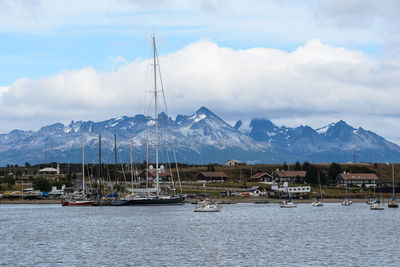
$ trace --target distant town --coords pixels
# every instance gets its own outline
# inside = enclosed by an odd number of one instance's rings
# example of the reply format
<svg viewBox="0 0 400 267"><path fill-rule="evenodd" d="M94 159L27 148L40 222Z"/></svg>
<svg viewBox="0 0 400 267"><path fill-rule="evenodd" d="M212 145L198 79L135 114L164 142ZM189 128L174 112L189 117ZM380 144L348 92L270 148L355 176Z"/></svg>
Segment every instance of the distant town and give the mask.
<svg viewBox="0 0 400 267"><path fill-rule="evenodd" d="M169 164L160 164L159 175L161 187L167 191L180 190L186 195L189 202L191 198L205 197L216 198L229 198L230 200L247 202L253 199L281 199L290 191L292 198L308 200L314 197L317 193L317 184L321 184L324 198L339 199L344 197L344 186L349 188L352 198L365 199L371 196L373 189L379 185L380 190L389 197L392 190L392 183L393 171L400 171L400 165L383 163L312 164L308 162L291 164L275 164L247 165L238 160L228 160L224 165L216 164L198 165L178 164L179 176L176 171L165 167ZM75 190L82 186L82 164L53 163L32 165L27 162L24 166L10 165L0 168L0 177L2 200L43 200L50 199L57 201L65 192ZM141 188L154 186L156 173L153 165L143 162L139 164L101 164L91 164L85 165L86 186L92 195L112 196L113 193L124 194L130 188ZM399 179L395 177L395 187L399 187Z"/></svg>

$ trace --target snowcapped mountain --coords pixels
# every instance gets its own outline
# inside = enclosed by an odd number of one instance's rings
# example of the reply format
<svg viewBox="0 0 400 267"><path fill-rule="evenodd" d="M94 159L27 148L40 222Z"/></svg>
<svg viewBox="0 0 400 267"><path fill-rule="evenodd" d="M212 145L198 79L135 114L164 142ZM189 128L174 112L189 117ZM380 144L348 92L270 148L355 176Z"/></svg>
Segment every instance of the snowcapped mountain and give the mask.
<svg viewBox="0 0 400 267"><path fill-rule="evenodd" d="M362 128L356 129L341 121L326 126L315 130L307 126L301 126L293 128L282 126L278 127L269 120L263 119L254 119L249 123L237 122L233 127L204 106L191 115L178 115L175 120L169 117L164 113L159 113L160 147L160 161L166 162L168 158L173 159L172 143L179 162L194 163L222 162L234 158L250 163L259 162L304 161L329 162L333 161L342 162L352 161L356 154L356 161L365 161L392 160L400 156L400 147L371 132ZM98 134L102 135L103 161L113 163L114 133L117 137L117 144L119 161L128 162L130 137L132 137L135 161L143 161L145 157L146 145L148 135L152 161L154 157L154 118L142 115L137 115L133 117L119 117L100 122L89 121L85 122L79 121L65 125L58 123L42 127L37 131L28 131L14 130L7 134L0 134L0 165L12 164L35 163L55 161L60 162L81 162L81 129L83 129L85 144L85 155L87 163L96 163L98 159Z"/></svg>

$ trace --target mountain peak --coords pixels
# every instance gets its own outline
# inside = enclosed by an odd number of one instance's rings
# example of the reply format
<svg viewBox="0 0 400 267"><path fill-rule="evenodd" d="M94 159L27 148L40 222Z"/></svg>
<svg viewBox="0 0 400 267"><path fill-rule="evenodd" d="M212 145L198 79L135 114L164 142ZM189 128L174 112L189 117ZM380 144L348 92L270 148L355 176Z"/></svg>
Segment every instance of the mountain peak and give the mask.
<svg viewBox="0 0 400 267"><path fill-rule="evenodd" d="M200 107L196 112L196 114L206 114L204 115L210 114L214 115L214 113L204 106Z"/></svg>

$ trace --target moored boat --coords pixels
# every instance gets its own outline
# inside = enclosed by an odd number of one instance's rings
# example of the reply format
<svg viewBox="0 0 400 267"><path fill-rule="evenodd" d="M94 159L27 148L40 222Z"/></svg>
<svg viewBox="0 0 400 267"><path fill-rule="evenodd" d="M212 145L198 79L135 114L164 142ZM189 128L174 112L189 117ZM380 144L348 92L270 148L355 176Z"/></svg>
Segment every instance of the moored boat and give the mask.
<svg viewBox="0 0 400 267"><path fill-rule="evenodd" d="M398 208L398 204L396 200L395 189L394 182L395 178L394 171L394 163L392 163L392 184L393 192L391 201L388 202L388 208Z"/></svg>
<svg viewBox="0 0 400 267"><path fill-rule="evenodd" d="M287 197L285 200L280 203L280 207L283 208L295 208L298 206L292 201L291 197Z"/></svg>
<svg viewBox="0 0 400 267"><path fill-rule="evenodd" d="M89 199L90 198L86 195L85 186L85 175L84 154L84 149L83 134L83 130L82 128L81 135L82 156L82 191L77 191L70 195L63 195L62 198L61 202L62 206L92 206L93 204L93 200Z"/></svg>
<svg viewBox="0 0 400 267"><path fill-rule="evenodd" d="M381 201L380 199L377 199L370 207L371 210L384 210L384 205Z"/></svg>
<svg viewBox="0 0 400 267"><path fill-rule="evenodd" d="M220 207L215 204L216 203L209 201L211 200L206 199L205 200L199 203L197 207L192 211L197 212L218 212L220 211Z"/></svg>
<svg viewBox="0 0 400 267"><path fill-rule="evenodd" d="M164 89L159 90L157 87L157 80L158 74L161 79L161 74L158 66L159 66L155 39L154 35L152 39L153 43L153 56L154 90L152 93L154 94L154 111L155 117L154 121L155 139L155 168L154 172L155 176L155 188L148 188L148 178L149 168L146 166L146 188L131 189L131 193L124 197L121 197L111 201L111 205L116 206L148 205L180 205L184 203L184 195L175 195L175 187L172 183L174 194L169 194L160 190L160 173L164 171L164 167L159 165L159 142L158 125L159 121L158 98L158 93L160 92L164 93ZM147 157L146 162L149 163L148 150L148 134L147 136ZM175 150L172 143L172 151L176 162ZM176 164L176 171L179 177L178 165ZM164 102L167 115L168 117L168 112L166 108L166 101ZM168 156L168 165L170 165L169 158ZM165 95L163 100L165 101Z"/></svg>

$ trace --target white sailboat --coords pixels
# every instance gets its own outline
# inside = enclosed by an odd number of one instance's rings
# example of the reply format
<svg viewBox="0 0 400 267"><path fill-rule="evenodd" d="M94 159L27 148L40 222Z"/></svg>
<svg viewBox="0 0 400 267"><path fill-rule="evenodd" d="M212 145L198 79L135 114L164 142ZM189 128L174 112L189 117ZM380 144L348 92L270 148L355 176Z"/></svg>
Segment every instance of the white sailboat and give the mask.
<svg viewBox="0 0 400 267"><path fill-rule="evenodd" d="M322 201L322 191L320 177L320 173L318 170L318 177L319 187L320 193L320 197L313 201L311 204L313 207L323 207L324 205Z"/></svg>
<svg viewBox="0 0 400 267"><path fill-rule="evenodd" d="M388 202L388 208L398 208L398 204L396 200L395 189L395 180L394 167L394 163L392 163L392 191L393 189L392 197L391 201Z"/></svg>
<svg viewBox="0 0 400 267"><path fill-rule="evenodd" d="M290 167L288 167L289 177L289 182L287 186L286 184L286 191L288 195L285 200L280 203L280 207L283 208L296 208L297 206L292 200L289 188L290 178Z"/></svg>
<svg viewBox="0 0 400 267"><path fill-rule="evenodd" d="M210 201L209 199L206 199L204 200L198 204L198 206L192 211L197 212L218 212L220 211L220 207L215 204L215 203Z"/></svg>
<svg viewBox="0 0 400 267"><path fill-rule="evenodd" d="M352 205L352 201L348 198L348 194L347 183L346 181L346 188L345 197L342 203L342 206L348 206Z"/></svg>
<svg viewBox="0 0 400 267"><path fill-rule="evenodd" d="M373 202L370 206L370 210L384 210L384 204L382 200L383 200L382 197L382 190L381 190L380 195L379 198L375 198L375 186L374 189L374 194L373 198L375 199L374 204ZM379 188L381 189L380 187L379 181L378 182ZM378 179L379 179L379 175L378 174Z"/></svg>
<svg viewBox="0 0 400 267"><path fill-rule="evenodd" d="M89 198L86 193L85 186L85 173L84 152L84 147L83 134L83 130L82 128L81 132L82 162L82 191L77 191L70 195L64 196L63 197L61 202L62 206L92 206L93 204L93 200L89 199Z"/></svg>

